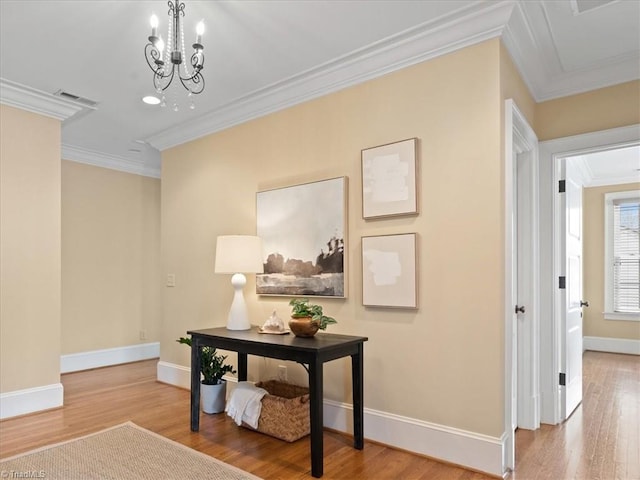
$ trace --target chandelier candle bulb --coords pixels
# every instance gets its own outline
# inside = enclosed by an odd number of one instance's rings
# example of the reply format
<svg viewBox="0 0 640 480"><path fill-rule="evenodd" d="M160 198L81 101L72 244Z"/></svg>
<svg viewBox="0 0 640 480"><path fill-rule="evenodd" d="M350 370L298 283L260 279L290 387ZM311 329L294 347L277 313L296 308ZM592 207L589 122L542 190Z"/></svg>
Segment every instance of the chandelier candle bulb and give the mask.
<svg viewBox="0 0 640 480"><path fill-rule="evenodd" d="M153 14L150 19L150 22L152 29L151 37L157 37L158 18L157 17L155 14Z"/></svg>
<svg viewBox="0 0 640 480"><path fill-rule="evenodd" d="M200 48L202 48L201 43L202 45L202 36L204 32L205 28L204 23L205 22L201 21L197 24L196 31L196 35L197 33L196 40L196 46L197 44ZM193 48L196 48L195 44Z"/></svg>

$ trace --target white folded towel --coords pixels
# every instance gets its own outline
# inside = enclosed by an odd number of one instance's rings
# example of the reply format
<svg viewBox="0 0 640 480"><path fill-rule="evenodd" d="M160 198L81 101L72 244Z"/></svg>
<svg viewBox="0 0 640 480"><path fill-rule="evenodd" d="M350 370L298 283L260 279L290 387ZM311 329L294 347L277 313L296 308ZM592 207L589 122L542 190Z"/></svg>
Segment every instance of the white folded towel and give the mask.
<svg viewBox="0 0 640 480"><path fill-rule="evenodd" d="M264 395L269 394L266 390L255 386L251 383L242 381L237 384L226 406L225 411L235 422L238 426L244 422L255 429L257 428L262 406L261 400Z"/></svg>

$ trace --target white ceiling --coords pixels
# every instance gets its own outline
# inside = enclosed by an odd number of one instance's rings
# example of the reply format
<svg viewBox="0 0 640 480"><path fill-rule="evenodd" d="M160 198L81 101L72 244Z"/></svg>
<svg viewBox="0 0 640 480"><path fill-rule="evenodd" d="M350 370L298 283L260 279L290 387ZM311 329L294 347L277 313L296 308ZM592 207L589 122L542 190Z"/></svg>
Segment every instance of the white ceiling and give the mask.
<svg viewBox="0 0 640 480"><path fill-rule="evenodd" d="M584 186L589 187L622 184L633 182L640 182L640 145L632 145L619 148L605 150L578 156L578 158L581 162L583 176Z"/></svg>
<svg viewBox="0 0 640 480"><path fill-rule="evenodd" d="M182 103L179 111L142 104L141 97L153 93L152 76L142 54L149 34L148 20L153 12L159 17L161 33L167 28L166 0L144 1L85 0L81 1L0 0L0 72L3 103L24 106L15 98L25 95L48 97L59 89L97 102L95 109L83 107L63 122L63 153L65 158L158 176L160 150L490 38L502 37L537 102L640 78L640 0L467 1L457 0L355 0L185 1L185 38L189 44L197 22L204 18L205 92L196 97L196 110L190 110L182 92L177 92Z"/></svg>

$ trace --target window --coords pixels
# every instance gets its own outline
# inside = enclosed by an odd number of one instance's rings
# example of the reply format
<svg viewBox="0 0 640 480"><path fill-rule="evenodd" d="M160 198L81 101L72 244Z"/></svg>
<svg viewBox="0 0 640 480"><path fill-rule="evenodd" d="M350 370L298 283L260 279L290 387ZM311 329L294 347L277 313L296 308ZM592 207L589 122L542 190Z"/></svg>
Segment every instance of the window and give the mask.
<svg viewBox="0 0 640 480"><path fill-rule="evenodd" d="M605 318L621 320L640 320L640 231L639 227L640 211L640 190L605 194Z"/></svg>

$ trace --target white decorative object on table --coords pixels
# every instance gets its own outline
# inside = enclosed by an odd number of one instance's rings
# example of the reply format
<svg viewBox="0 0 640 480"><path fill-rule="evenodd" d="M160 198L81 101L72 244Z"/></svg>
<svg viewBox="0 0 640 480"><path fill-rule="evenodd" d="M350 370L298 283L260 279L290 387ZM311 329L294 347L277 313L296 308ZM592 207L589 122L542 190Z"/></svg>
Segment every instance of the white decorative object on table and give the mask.
<svg viewBox="0 0 640 480"><path fill-rule="evenodd" d="M264 324L259 330L260 333L281 334L286 334L290 332L285 329L284 323L282 319L278 317L276 311L274 310L271 315Z"/></svg>

